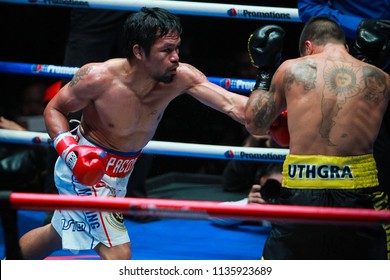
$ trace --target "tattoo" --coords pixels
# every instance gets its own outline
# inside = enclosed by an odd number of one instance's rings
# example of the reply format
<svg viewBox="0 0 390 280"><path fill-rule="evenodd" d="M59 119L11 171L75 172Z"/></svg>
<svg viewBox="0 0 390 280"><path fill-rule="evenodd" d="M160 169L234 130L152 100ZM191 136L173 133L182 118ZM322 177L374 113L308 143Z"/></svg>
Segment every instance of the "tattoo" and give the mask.
<svg viewBox="0 0 390 280"><path fill-rule="evenodd" d="M336 65L332 67L325 68L324 73L324 79L326 88L324 92L328 92L332 93L339 98L344 100L345 104L346 99L356 95L359 92L360 88L357 82L356 73L358 69L353 69L352 65L348 67L344 64L341 66Z"/></svg>
<svg viewBox="0 0 390 280"><path fill-rule="evenodd" d="M199 70L193 66L191 65L186 65L192 72L193 70L194 75L195 73L197 77L200 78L204 77L205 75Z"/></svg>
<svg viewBox="0 0 390 280"><path fill-rule="evenodd" d="M86 75L90 72L91 68L92 67L84 67L77 71L76 73L73 77L69 84L70 87L74 86Z"/></svg>
<svg viewBox="0 0 390 280"><path fill-rule="evenodd" d="M253 101L252 106L253 104L252 111L254 115L254 120L255 126L264 130L268 128L268 125L271 121L270 117L273 115L275 109L274 108L275 104L274 99L274 93L271 89L270 91L266 93L262 90Z"/></svg>
<svg viewBox="0 0 390 280"><path fill-rule="evenodd" d="M366 66L364 67L363 68L363 75L364 83L363 94L366 100L374 103L377 104L382 101L382 100L387 98L386 93L387 91L385 75L378 70L372 67Z"/></svg>
<svg viewBox="0 0 390 280"><path fill-rule="evenodd" d="M335 146L330 139L330 134L331 130L335 125L337 116L339 112L348 99L358 94L360 90L360 87L357 81L357 76L356 74L358 69L346 64L339 65L335 64L328 68L325 64L324 77L325 85L321 102L322 121L319 132L322 137L328 140L328 145ZM347 138L347 135L343 136Z"/></svg>
<svg viewBox="0 0 390 280"><path fill-rule="evenodd" d="M286 70L284 78L284 82L288 90L291 90L291 88L294 83L298 85L302 85L304 90L307 91L315 89L315 85L317 78L317 66L315 62L309 59L298 63L290 69Z"/></svg>
<svg viewBox="0 0 390 280"><path fill-rule="evenodd" d="M336 102L336 105L334 99L327 98L323 97L321 102L322 120L319 132L322 137L326 139L328 139L328 145L332 146L336 146L331 142L330 137L330 132L332 128L336 123L334 120L336 117L338 113L341 108Z"/></svg>

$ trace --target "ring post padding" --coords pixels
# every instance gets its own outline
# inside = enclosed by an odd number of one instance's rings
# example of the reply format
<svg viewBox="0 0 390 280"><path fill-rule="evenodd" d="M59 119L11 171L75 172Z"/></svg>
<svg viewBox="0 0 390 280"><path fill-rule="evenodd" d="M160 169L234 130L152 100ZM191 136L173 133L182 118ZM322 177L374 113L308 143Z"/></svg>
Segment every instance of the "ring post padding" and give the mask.
<svg viewBox="0 0 390 280"><path fill-rule="evenodd" d="M1 220L3 227L6 247L5 248L5 255L8 260L19 260L23 259L19 244L18 223L18 219L17 210L13 208L10 201L12 192L10 191L0 191L0 214Z"/></svg>
<svg viewBox="0 0 390 280"><path fill-rule="evenodd" d="M10 207L10 196L12 192L10 191L0 191L0 210L4 210Z"/></svg>
<svg viewBox="0 0 390 280"><path fill-rule="evenodd" d="M195 16L199 16L218 17L236 19L260 20L275 21L301 22L297 8L272 7L231 4L195 2L158 0L114 0L63 0L55 1L37 0L33 1L21 0L0 0L0 2L16 4L25 4L49 6L70 7L80 8L103 9L120 10L137 11L144 7L158 7L166 9L173 13L177 14Z"/></svg>

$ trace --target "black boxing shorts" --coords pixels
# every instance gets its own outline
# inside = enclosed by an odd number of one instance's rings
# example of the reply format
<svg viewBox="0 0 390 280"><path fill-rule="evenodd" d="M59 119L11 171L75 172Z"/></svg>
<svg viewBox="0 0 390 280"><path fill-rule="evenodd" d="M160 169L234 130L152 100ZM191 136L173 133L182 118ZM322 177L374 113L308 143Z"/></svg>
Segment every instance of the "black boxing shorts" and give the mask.
<svg viewBox="0 0 390 280"><path fill-rule="evenodd" d="M314 155L306 156L288 155L284 163L283 172L283 182L280 197L277 202L281 204L292 205L361 208L384 210L388 208L388 196L378 188L377 172L374 158L371 154L359 156L341 157L318 156ZM303 223L299 224L287 221L274 223L265 245L263 253L263 259L293 259L308 260L361 259L365 260L376 259L390 259L390 224L317 224Z"/></svg>

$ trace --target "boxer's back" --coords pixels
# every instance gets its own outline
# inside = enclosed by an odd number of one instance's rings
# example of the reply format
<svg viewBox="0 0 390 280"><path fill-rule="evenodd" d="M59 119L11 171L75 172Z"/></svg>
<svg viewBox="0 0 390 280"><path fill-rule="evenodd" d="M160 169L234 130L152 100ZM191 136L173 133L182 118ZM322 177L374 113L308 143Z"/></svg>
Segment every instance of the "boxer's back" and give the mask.
<svg viewBox="0 0 390 280"><path fill-rule="evenodd" d="M290 148L291 153L300 154L349 155L356 155L372 153L372 147L378 132L389 98L390 80L389 76L377 68L361 62L342 52L338 53L336 48L314 55L294 60L288 63L284 74L285 92L289 116Z"/></svg>

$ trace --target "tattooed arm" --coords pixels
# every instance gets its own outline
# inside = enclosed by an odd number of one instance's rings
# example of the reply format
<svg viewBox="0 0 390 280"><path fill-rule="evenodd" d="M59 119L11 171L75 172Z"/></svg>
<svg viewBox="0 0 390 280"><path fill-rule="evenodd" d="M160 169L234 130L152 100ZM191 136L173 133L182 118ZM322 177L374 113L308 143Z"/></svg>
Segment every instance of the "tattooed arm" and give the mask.
<svg viewBox="0 0 390 280"><path fill-rule="evenodd" d="M44 115L45 122L48 134L52 138L60 132L69 130L69 125L67 115L72 112L76 112L81 110L90 104L94 100L96 99L100 91L96 91L97 86L96 83L100 76L97 72L99 68L91 64L81 67L71 81L61 89L45 108Z"/></svg>
<svg viewBox="0 0 390 280"><path fill-rule="evenodd" d="M285 62L277 70L272 79L269 92L261 89L257 89L252 92L248 100L245 111L246 122L245 125L248 132L254 135L263 135L267 134L270 127L273 122L286 107L286 104L283 87L284 88L283 76L285 71Z"/></svg>

